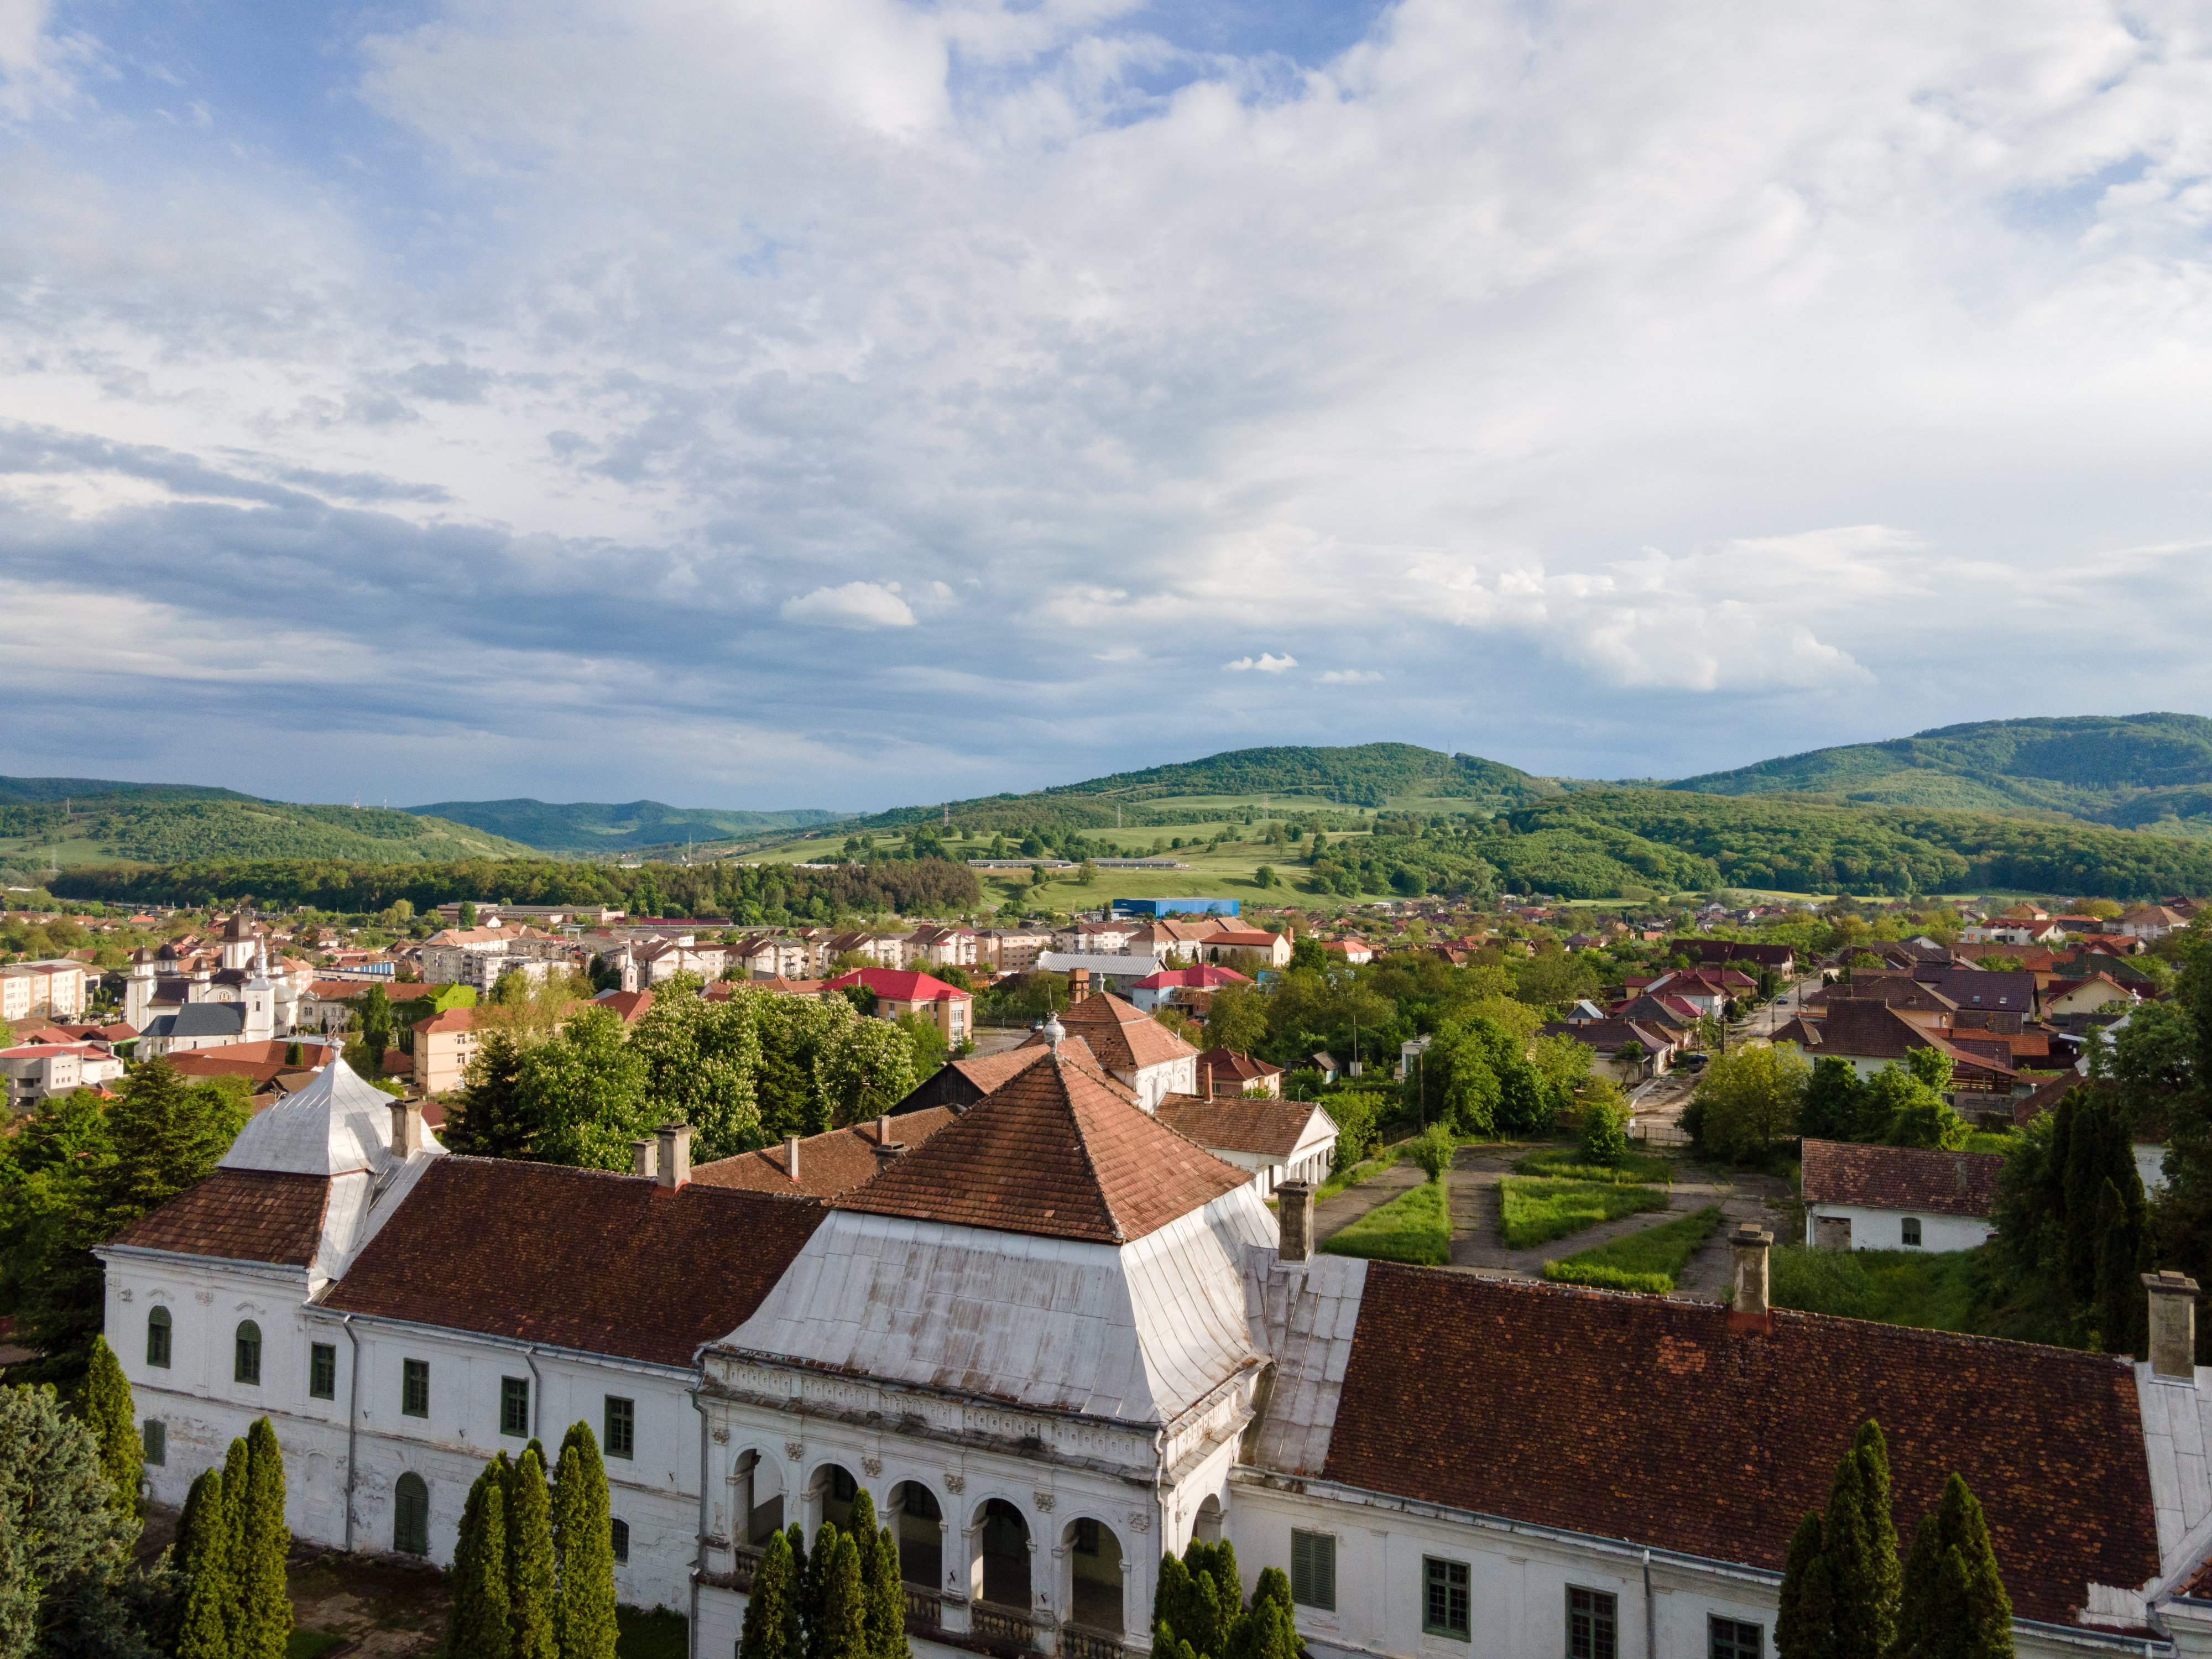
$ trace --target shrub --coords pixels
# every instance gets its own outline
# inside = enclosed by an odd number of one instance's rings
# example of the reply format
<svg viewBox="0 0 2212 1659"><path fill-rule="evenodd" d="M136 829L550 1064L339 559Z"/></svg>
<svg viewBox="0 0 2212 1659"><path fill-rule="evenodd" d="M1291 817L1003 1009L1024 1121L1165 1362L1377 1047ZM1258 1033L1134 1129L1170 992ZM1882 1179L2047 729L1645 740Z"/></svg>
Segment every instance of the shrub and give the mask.
<svg viewBox="0 0 2212 1659"><path fill-rule="evenodd" d="M1456 1139L1443 1123L1435 1123L1411 1144L1407 1152L1413 1161L1426 1173L1431 1182L1441 1182L1450 1166L1456 1151Z"/></svg>
<svg viewBox="0 0 2212 1659"><path fill-rule="evenodd" d="M1579 1148L1586 1164L1609 1168L1617 1166L1630 1151L1625 1107L1617 1101L1595 1097L1585 1106Z"/></svg>

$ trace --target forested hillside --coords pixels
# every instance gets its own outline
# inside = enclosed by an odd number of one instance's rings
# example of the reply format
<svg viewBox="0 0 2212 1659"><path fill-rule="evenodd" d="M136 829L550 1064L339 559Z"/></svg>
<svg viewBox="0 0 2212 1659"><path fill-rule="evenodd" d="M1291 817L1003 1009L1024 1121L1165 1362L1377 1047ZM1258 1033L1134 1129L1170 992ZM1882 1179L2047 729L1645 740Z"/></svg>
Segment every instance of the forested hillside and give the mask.
<svg viewBox="0 0 2212 1659"><path fill-rule="evenodd" d="M462 825L396 811L293 805L245 799L94 799L57 805L0 806L0 860L31 868L45 861L43 849L68 850L61 863L136 861L161 864L235 858L329 858L386 862L535 856L532 848Z"/></svg>
<svg viewBox="0 0 2212 1659"><path fill-rule="evenodd" d="M544 852L569 853L611 852L697 842L757 837L838 821L842 815L814 809L773 811L674 807L647 799L618 805L595 803L548 803L527 798L491 801L450 801L406 809L409 812L466 824Z"/></svg>
<svg viewBox="0 0 2212 1659"><path fill-rule="evenodd" d="M251 802L257 798L223 787L169 784L149 784L82 778L0 776L0 805L33 805L98 799L109 800L201 799Z"/></svg>
<svg viewBox="0 0 2212 1659"><path fill-rule="evenodd" d="M2124 716L2092 716L1979 722L1936 729L1906 738L1819 750L1676 781L1674 790L1716 794L1801 793L1907 808L2061 812L2096 822L2183 834L2212 835L2212 720L2191 714L2154 713Z"/></svg>

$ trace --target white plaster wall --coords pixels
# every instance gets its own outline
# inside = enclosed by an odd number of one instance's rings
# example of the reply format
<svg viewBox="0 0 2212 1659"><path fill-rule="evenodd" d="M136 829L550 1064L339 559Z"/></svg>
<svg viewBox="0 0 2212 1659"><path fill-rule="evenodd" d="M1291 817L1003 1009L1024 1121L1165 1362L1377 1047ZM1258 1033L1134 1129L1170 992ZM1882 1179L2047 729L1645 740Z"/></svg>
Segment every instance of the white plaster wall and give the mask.
<svg viewBox="0 0 2212 1659"><path fill-rule="evenodd" d="M1808 1207L1805 1242L1816 1243L1815 1221L1821 1216L1848 1218L1850 1221L1853 1249L1896 1249L1910 1248L1903 1243L1902 1223L1912 1212L1829 1204L1816 1204ZM1921 1214L1922 1242L1917 1249L1931 1253L1972 1249L1986 1242L1995 1229L1987 1218Z"/></svg>
<svg viewBox="0 0 2212 1659"><path fill-rule="evenodd" d="M2163 1145L2147 1143L2134 1143L2131 1148L2137 1173L2147 1194L2162 1190L2166 1184L2163 1164L2166 1149Z"/></svg>

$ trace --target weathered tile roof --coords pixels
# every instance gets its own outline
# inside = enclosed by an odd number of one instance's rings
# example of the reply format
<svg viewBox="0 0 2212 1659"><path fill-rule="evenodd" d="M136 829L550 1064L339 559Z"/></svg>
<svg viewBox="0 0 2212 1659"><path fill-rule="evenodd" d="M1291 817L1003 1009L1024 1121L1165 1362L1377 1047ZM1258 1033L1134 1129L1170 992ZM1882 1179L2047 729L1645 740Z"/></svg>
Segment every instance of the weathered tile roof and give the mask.
<svg viewBox="0 0 2212 1659"><path fill-rule="evenodd" d="M304 1267L313 1261L321 1235L331 1182L325 1176L264 1170L221 1169L130 1226L111 1242L117 1244L203 1256Z"/></svg>
<svg viewBox="0 0 2212 1659"><path fill-rule="evenodd" d="M1224 1096L1212 1099L1170 1094L1164 1097L1156 1110L1157 1120L1200 1146L1217 1151L1234 1151L1286 1158L1299 1146L1322 1108L1313 1103L1265 1097Z"/></svg>
<svg viewBox="0 0 2212 1659"><path fill-rule="evenodd" d="M2020 1617L2069 1623L2090 1583L2134 1589L2153 1579L2161 1566L2136 1378L2124 1358L1798 1313L1776 1312L1771 1335L1733 1333L1723 1306L1482 1279L1376 1261L1370 1264L1324 1474L1328 1480L1428 1502L1778 1571L1802 1515L1825 1508L1836 1462L1864 1419L1878 1419L1888 1442L1899 1551L1956 1469L1984 1504L2003 1579Z"/></svg>
<svg viewBox="0 0 2212 1659"><path fill-rule="evenodd" d="M700 1344L726 1334L749 1316L823 1218L818 1203L692 1182L673 1191L646 1178L531 1163L447 1156L436 1159L324 1301L332 1309L665 1364L684 1365Z"/></svg>
<svg viewBox="0 0 2212 1659"><path fill-rule="evenodd" d="M872 1179L879 1168L876 1151L879 1123L874 1120L801 1139L798 1182L789 1177L787 1150L782 1144L694 1166L692 1179L710 1185L794 1195L829 1197ZM913 1151L957 1118L949 1109L939 1107L902 1114L889 1120L890 1141Z"/></svg>
<svg viewBox="0 0 2212 1659"><path fill-rule="evenodd" d="M1990 1215L2004 1160L2002 1155L1858 1144L1808 1139L1802 1142L1802 1189L1806 1201L1980 1218Z"/></svg>
<svg viewBox="0 0 2212 1659"><path fill-rule="evenodd" d="M1066 1042L1056 1049L1030 1049L1030 1063L922 1146L865 1185L832 1200L835 1208L1096 1243L1121 1243L1140 1238L1250 1180L1249 1173L1228 1165L1145 1113L1121 1085L1097 1071L1089 1056Z"/></svg>
<svg viewBox="0 0 2212 1659"><path fill-rule="evenodd" d="M1098 1061L1109 1072L1132 1072L1197 1054L1195 1048L1120 996L1109 993L1097 993L1074 1002L1057 1016L1066 1032L1083 1038ZM1032 1049L1046 1042L1041 1033L1034 1033L1022 1046Z"/></svg>

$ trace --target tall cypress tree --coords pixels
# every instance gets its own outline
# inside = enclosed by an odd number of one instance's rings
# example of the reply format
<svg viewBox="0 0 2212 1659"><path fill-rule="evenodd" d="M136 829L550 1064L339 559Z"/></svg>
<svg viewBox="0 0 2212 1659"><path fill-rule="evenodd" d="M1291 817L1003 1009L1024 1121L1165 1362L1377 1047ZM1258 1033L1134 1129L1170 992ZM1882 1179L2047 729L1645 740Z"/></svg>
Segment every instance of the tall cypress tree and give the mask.
<svg viewBox="0 0 2212 1659"><path fill-rule="evenodd" d="M817 1540L817 1577L821 1586L819 1624L809 1632L809 1659L869 1659L866 1602L861 1583L859 1552L854 1538L825 1525L823 1540Z"/></svg>
<svg viewBox="0 0 2212 1659"><path fill-rule="evenodd" d="M135 1420L135 1410L131 1389L114 1353L102 1335L93 1337L80 1413L98 1439L101 1467L110 1488L112 1505L119 1516L135 1521L143 1470L142 1448Z"/></svg>
<svg viewBox="0 0 2212 1659"><path fill-rule="evenodd" d="M1793 1536L1785 1561L1773 1636L1778 1659L1827 1659L1832 1638L1833 1620L1830 1577L1823 1550L1821 1516L1808 1511Z"/></svg>
<svg viewBox="0 0 2212 1659"><path fill-rule="evenodd" d="M1893 1638L1900 1577L1888 1499L1890 1485L1886 1448L1877 1425L1869 1419L1838 1464L1823 1528L1823 1555L1830 1577L1833 1659L1881 1659Z"/></svg>
<svg viewBox="0 0 2212 1659"><path fill-rule="evenodd" d="M246 1499L250 1487L250 1449L243 1438L234 1438L228 1448L222 1473L222 1491L224 1523L227 1530L225 1581L228 1596L225 1607L226 1629L234 1651L244 1652L248 1634L244 1572L247 1561Z"/></svg>
<svg viewBox="0 0 2212 1659"><path fill-rule="evenodd" d="M838 1541L842 1534L835 1524L825 1521L817 1530L803 1580L802 1615L806 1634L806 1659L826 1659L823 1645L830 1631L827 1603L835 1571Z"/></svg>
<svg viewBox="0 0 2212 1659"><path fill-rule="evenodd" d="M2096 1275L2098 1293L2094 1316L2102 1347L2110 1353L2139 1354L2147 1340L2148 1305L2140 1282L2142 1250L2142 1228L2134 1219L2118 1187L2108 1176L2100 1194L2096 1233Z"/></svg>
<svg viewBox="0 0 2212 1659"><path fill-rule="evenodd" d="M562 1443L553 1494L553 1540L559 1574L555 1633L561 1659L614 1659L617 1636L616 1599L610 1500L604 1464L589 1424L580 1421L571 1426Z"/></svg>
<svg viewBox="0 0 2212 1659"><path fill-rule="evenodd" d="M2075 1302L2089 1302L2095 1295L2095 1264L2097 1205L2101 1186L2108 1173L2107 1131L2102 1103L2091 1099L2077 1109L2066 1158L2063 1265L2068 1287Z"/></svg>
<svg viewBox="0 0 2212 1659"><path fill-rule="evenodd" d="M909 1659L905 1626L905 1601L896 1540L889 1528L879 1528L871 1495L864 1486L856 1492L848 1522L849 1534L858 1554L865 1618L866 1651L870 1659Z"/></svg>
<svg viewBox="0 0 2212 1659"><path fill-rule="evenodd" d="M1906 1572L1899 1619L1899 1635L1892 1659L2012 1659L2011 1606L1997 1569L1982 1509L1960 1476L1954 1472L1949 1476L1938 1509L1923 1519L1916 1531Z"/></svg>
<svg viewBox="0 0 2212 1659"><path fill-rule="evenodd" d="M793 1558L787 1536L780 1531L769 1537L756 1570L745 1610L738 1650L738 1659L802 1659L800 1631Z"/></svg>
<svg viewBox="0 0 2212 1659"><path fill-rule="evenodd" d="M286 1588L286 1559L290 1537L285 1521L285 1480L282 1452L270 1419L266 1415L252 1423L248 1437L247 1487L243 1510L243 1551L233 1568L240 1595L241 1638L237 1649L242 1659L283 1659L292 1626L292 1610Z"/></svg>
<svg viewBox="0 0 2212 1659"><path fill-rule="evenodd" d="M221 1473L210 1468L197 1478L191 1487L179 1523L174 1559L186 1578L186 1591L175 1652L177 1659L228 1659L232 1651L228 1620L233 1595L228 1575L230 1531Z"/></svg>
<svg viewBox="0 0 2212 1659"><path fill-rule="evenodd" d="M507 1516L508 1552L508 1595L514 1638L513 1659L558 1659L554 1617L556 1582L550 1523L550 1501L542 1460L535 1448L526 1449L515 1465L512 1485L512 1504Z"/></svg>
<svg viewBox="0 0 2212 1659"><path fill-rule="evenodd" d="M452 1659L510 1659L514 1642L507 1587L505 1486L495 1468L489 1464L471 1486L463 1513L451 1577L452 1602L449 1643Z"/></svg>

